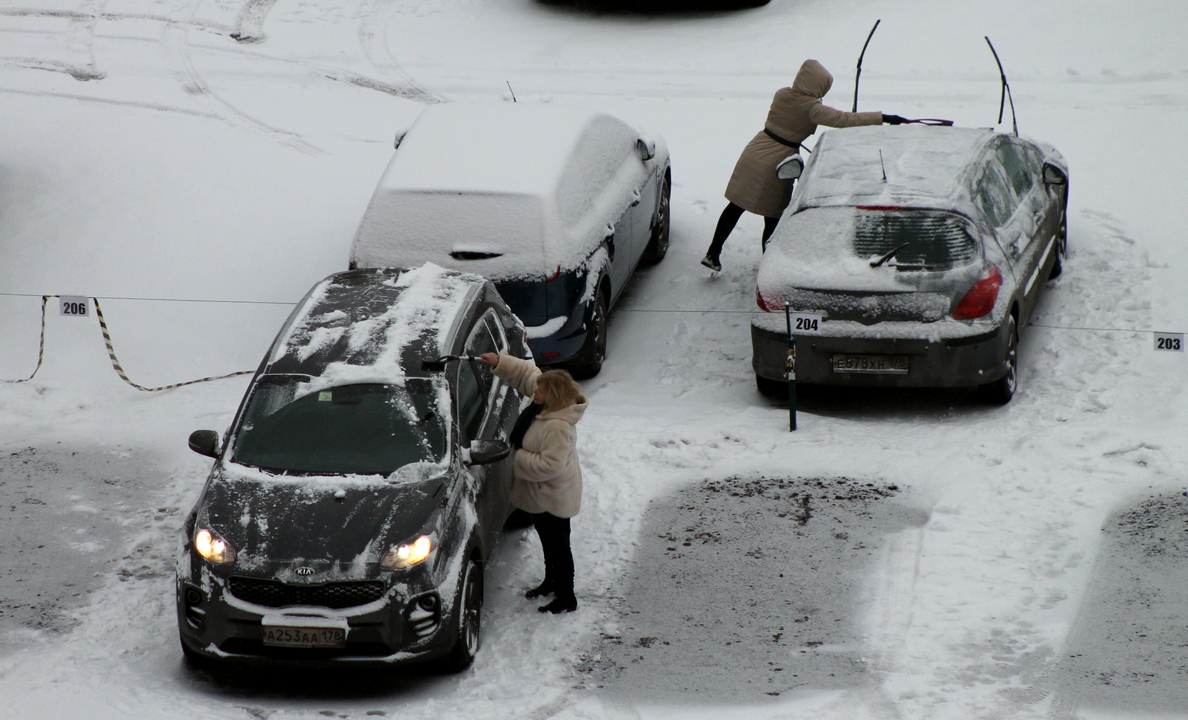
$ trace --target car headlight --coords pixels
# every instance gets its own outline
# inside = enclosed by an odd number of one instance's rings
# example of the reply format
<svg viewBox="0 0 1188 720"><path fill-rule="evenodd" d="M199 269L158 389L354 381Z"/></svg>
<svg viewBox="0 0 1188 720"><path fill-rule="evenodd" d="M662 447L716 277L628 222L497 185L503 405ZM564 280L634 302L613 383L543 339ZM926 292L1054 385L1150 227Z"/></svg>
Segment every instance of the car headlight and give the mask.
<svg viewBox="0 0 1188 720"><path fill-rule="evenodd" d="M429 536L420 536L411 543L394 546L381 558L381 567L388 569L404 569L420 563L427 559L433 550L433 542Z"/></svg>
<svg viewBox="0 0 1188 720"><path fill-rule="evenodd" d="M203 528L197 531L194 537L194 549L206 560L214 564L224 564L234 562L236 555L234 549L226 541L210 530Z"/></svg>

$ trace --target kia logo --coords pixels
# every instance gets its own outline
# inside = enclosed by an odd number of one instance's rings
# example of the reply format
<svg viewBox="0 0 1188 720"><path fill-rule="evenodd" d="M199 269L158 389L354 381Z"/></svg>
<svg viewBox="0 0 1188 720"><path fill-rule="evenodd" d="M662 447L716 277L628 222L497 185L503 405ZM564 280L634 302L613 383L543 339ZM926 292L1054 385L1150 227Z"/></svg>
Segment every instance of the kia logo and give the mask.
<svg viewBox="0 0 1188 720"><path fill-rule="evenodd" d="M313 567L300 567L296 569L296 574L300 576L308 577L313 575L315 571Z"/></svg>

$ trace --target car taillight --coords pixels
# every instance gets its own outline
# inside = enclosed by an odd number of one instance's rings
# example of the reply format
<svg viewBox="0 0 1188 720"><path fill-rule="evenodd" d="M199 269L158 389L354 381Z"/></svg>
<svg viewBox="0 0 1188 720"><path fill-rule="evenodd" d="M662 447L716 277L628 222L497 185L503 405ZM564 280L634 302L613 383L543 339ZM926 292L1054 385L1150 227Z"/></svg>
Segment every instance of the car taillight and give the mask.
<svg viewBox="0 0 1188 720"><path fill-rule="evenodd" d="M777 296L769 297L765 296L759 288L756 288L756 301L759 308L766 312L771 312L782 311L784 307L783 299Z"/></svg>
<svg viewBox="0 0 1188 720"><path fill-rule="evenodd" d="M951 314L952 318L958 320L969 320L982 317L990 313L994 306L1002 283L1002 276L998 266L991 266L970 289L961 300Z"/></svg>

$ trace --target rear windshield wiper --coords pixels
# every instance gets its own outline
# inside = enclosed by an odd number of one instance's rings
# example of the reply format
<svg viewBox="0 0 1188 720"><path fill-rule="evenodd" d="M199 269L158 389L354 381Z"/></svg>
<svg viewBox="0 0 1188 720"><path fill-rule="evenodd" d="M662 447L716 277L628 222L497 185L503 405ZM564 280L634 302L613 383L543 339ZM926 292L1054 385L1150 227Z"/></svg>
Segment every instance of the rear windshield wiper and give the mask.
<svg viewBox="0 0 1188 720"><path fill-rule="evenodd" d="M898 246L875 261L870 262L870 266L873 268L880 267L909 245L912 243L908 242Z"/></svg>

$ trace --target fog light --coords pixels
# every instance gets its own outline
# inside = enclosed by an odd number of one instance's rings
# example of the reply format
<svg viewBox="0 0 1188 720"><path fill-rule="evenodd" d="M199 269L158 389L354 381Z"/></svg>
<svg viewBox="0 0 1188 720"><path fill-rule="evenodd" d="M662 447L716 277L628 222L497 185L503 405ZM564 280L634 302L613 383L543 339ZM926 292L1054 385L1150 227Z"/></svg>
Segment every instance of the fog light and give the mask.
<svg viewBox="0 0 1188 720"><path fill-rule="evenodd" d="M418 598L410 604L406 613L406 619L414 635L419 639L427 637L436 631L440 623L440 601L436 594L428 594Z"/></svg>
<svg viewBox="0 0 1188 720"><path fill-rule="evenodd" d="M186 603L190 605L197 605L201 604L203 597L201 592L194 588L187 588L184 594Z"/></svg>

